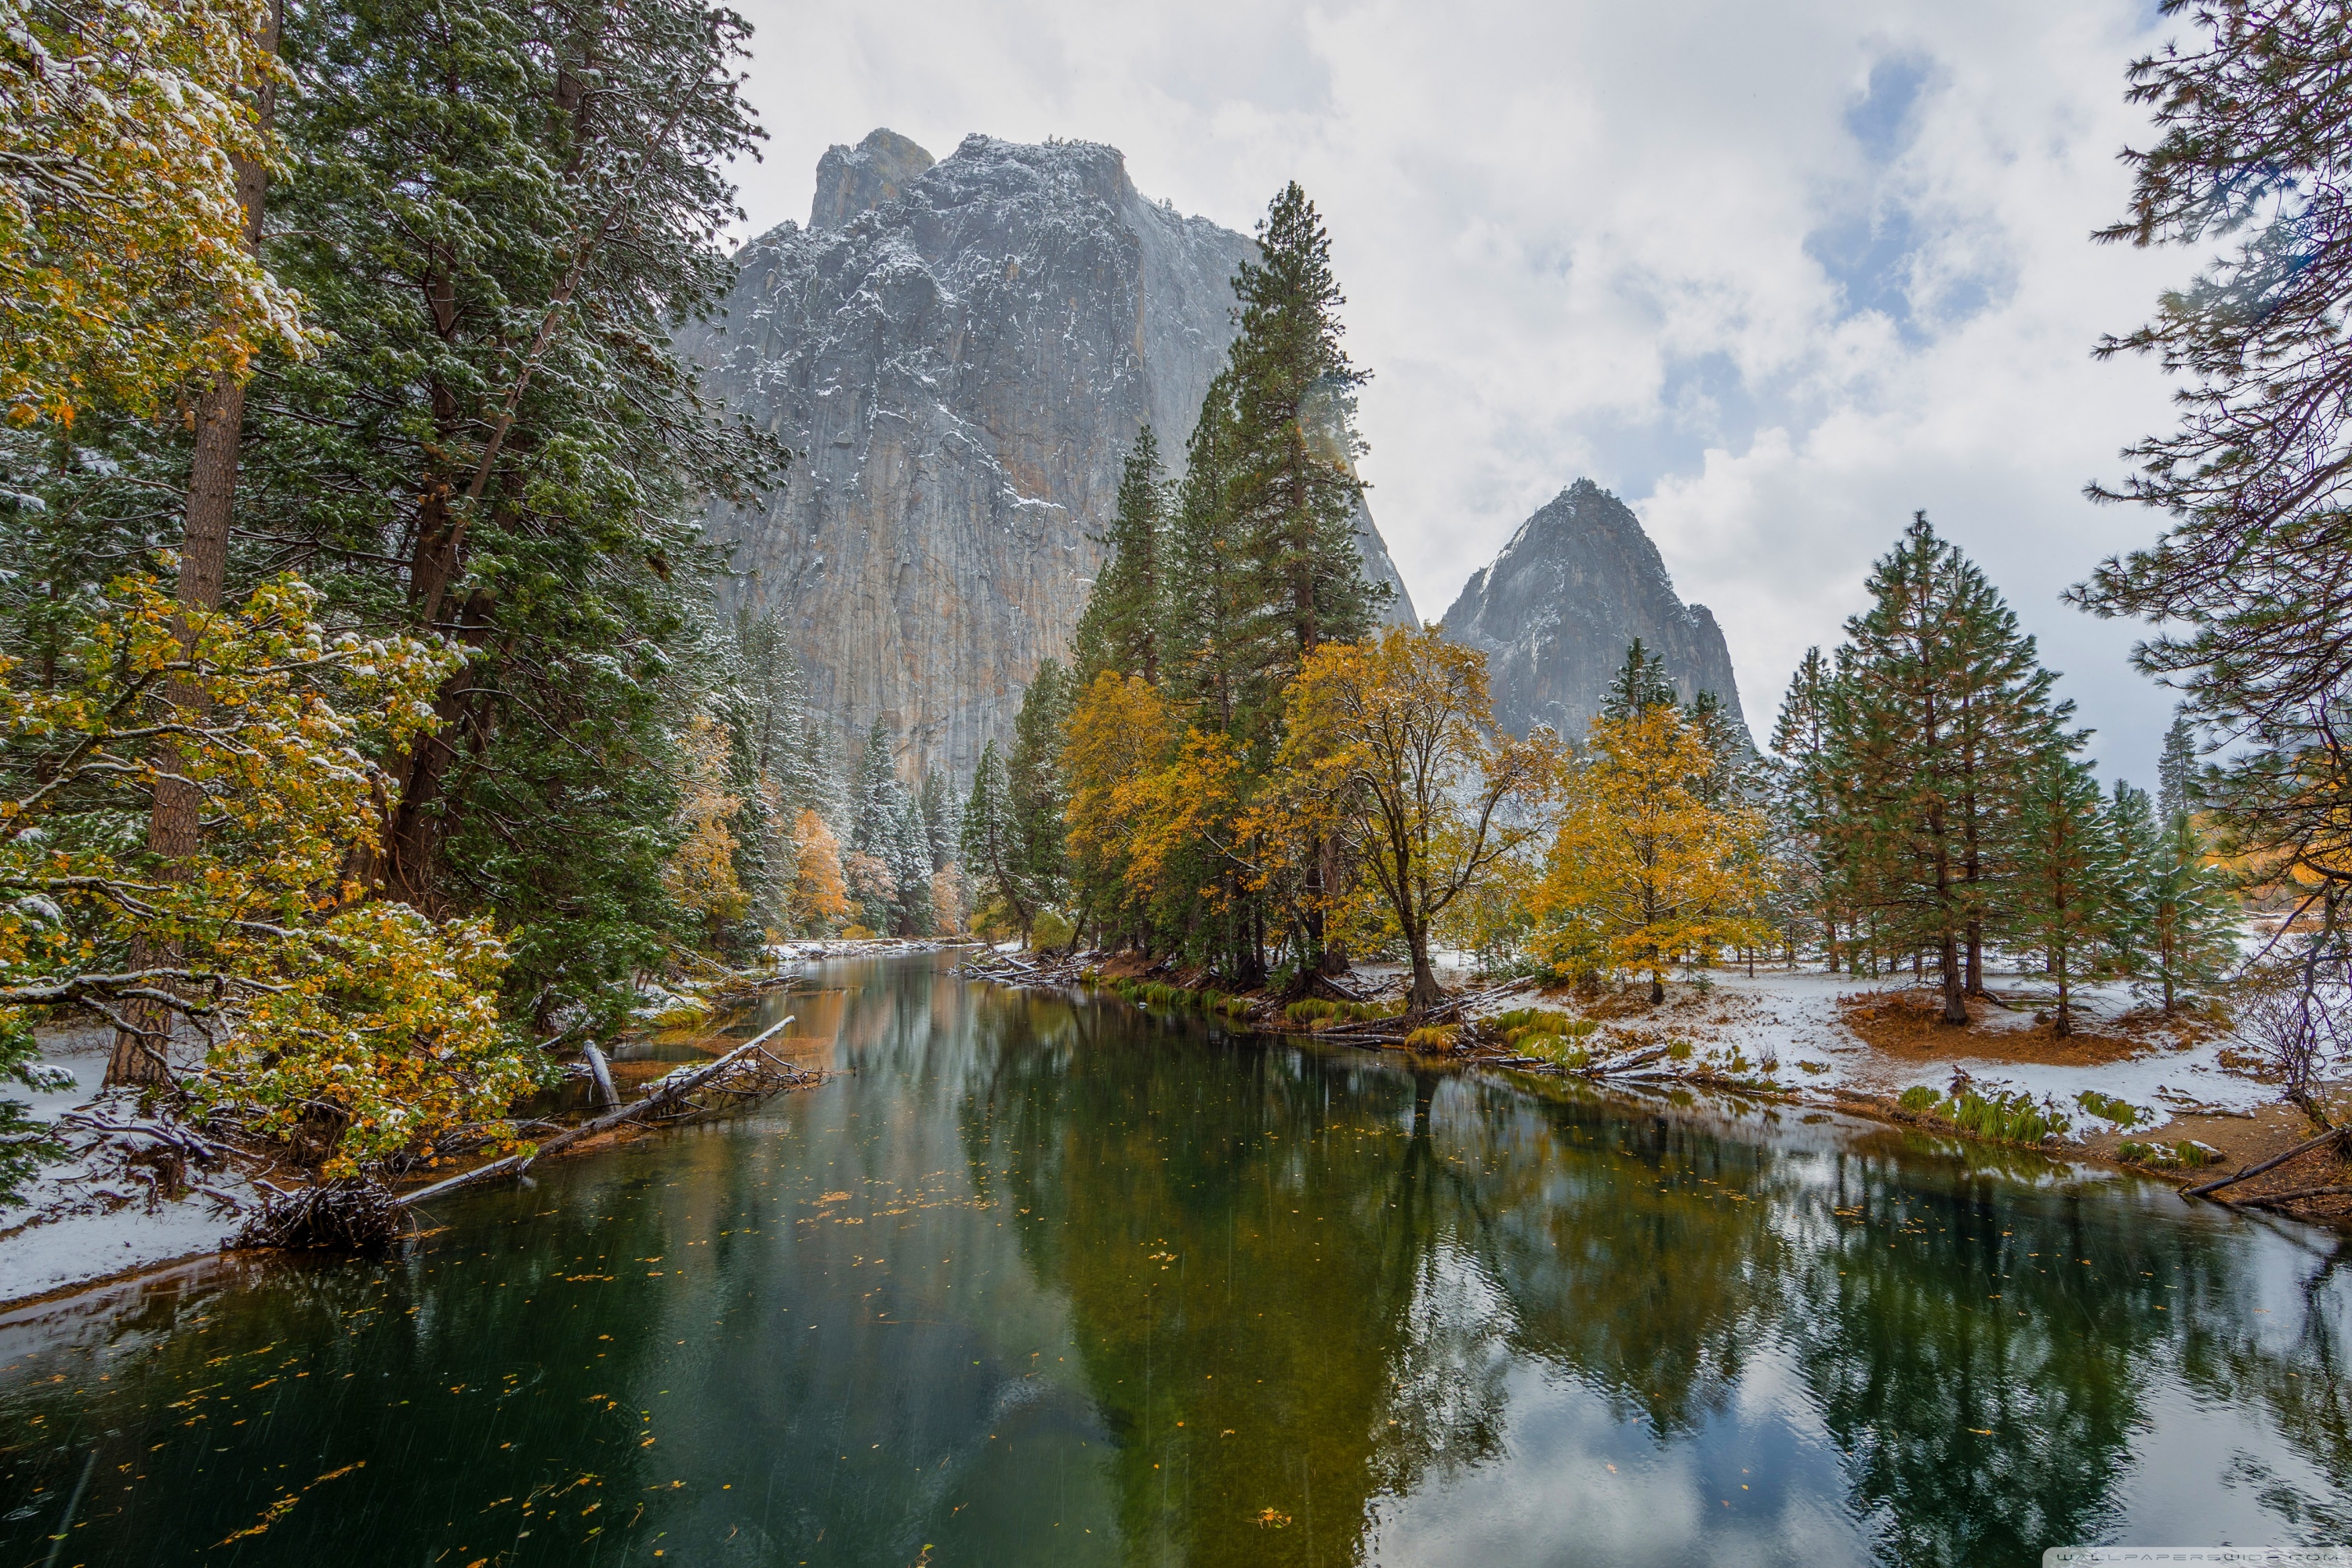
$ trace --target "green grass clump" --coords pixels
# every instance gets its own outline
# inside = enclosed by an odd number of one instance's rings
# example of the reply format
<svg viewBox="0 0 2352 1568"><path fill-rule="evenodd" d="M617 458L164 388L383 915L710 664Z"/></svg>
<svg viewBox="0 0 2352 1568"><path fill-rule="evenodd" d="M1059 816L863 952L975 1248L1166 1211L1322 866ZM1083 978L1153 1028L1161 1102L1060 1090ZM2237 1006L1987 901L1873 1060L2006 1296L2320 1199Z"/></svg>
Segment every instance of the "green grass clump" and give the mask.
<svg viewBox="0 0 2352 1568"><path fill-rule="evenodd" d="M1907 1112L1917 1114L1934 1110L1944 1098L1938 1091L1928 1086L1914 1086L1902 1091L1897 1101L1899 1108Z"/></svg>
<svg viewBox="0 0 2352 1568"><path fill-rule="evenodd" d="M1803 1071L1809 1074L1817 1075L1829 1072L1831 1068L1831 1064L1801 1059L1797 1066Z"/></svg>
<svg viewBox="0 0 2352 1568"><path fill-rule="evenodd" d="M1668 1056L1670 1059L1679 1062L1689 1060L1695 1052L1693 1043L1685 1039L1676 1039L1668 1044Z"/></svg>
<svg viewBox="0 0 2352 1568"><path fill-rule="evenodd" d="M2212 1163L2216 1156L2191 1140L2169 1145L2126 1140L2117 1146L2116 1158L2123 1163L2159 1170L2197 1169Z"/></svg>
<svg viewBox="0 0 2352 1568"><path fill-rule="evenodd" d="M2156 1120L2152 1112L2087 1089L2076 1096L2076 1104L2085 1111L2127 1129Z"/></svg>
<svg viewBox="0 0 2352 1568"><path fill-rule="evenodd" d="M1288 1004L1285 1009L1285 1018L1293 1023L1311 1025L1337 1015L1339 1004L1320 998L1306 998Z"/></svg>
<svg viewBox="0 0 2352 1568"><path fill-rule="evenodd" d="M1449 1049L1455 1044L1459 1034L1459 1026L1440 1026L1414 1029L1406 1036L1405 1044L1409 1048L1432 1051Z"/></svg>
<svg viewBox="0 0 2352 1568"><path fill-rule="evenodd" d="M1941 1114L1963 1131L1988 1139L2023 1143L2038 1143L2053 1134L2067 1131L2072 1121L2048 1103L2037 1103L2025 1092L1983 1096L1967 1089L1941 1107Z"/></svg>

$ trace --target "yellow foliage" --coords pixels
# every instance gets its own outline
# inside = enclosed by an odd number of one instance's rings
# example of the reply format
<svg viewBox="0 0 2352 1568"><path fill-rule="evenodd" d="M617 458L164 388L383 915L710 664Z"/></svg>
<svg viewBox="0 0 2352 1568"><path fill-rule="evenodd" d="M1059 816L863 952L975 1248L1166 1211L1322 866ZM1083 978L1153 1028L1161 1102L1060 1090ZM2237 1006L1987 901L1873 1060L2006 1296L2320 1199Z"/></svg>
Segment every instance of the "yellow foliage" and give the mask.
<svg viewBox="0 0 2352 1568"><path fill-rule="evenodd" d="M1326 643L1310 652L1288 690L1288 729L1272 785L1248 816L1268 868L1295 860L1297 881L1333 913L1349 908L1347 880L1305 862L1336 841L1360 868L1412 956L1416 1005L1438 999L1427 953L1433 924L1465 891L1485 882L1534 831L1513 809L1537 788L1547 768L1538 749L1494 732L1482 654L1448 642L1435 630L1391 626L1360 643Z"/></svg>
<svg viewBox="0 0 2352 1568"><path fill-rule="evenodd" d="M787 916L794 931L805 933L824 930L849 915L850 906L844 882L838 840L814 808L803 808L794 825L795 876L787 900Z"/></svg>
<svg viewBox="0 0 2352 1568"><path fill-rule="evenodd" d="M1152 774L1163 764L1172 738L1171 724L1157 689L1142 679L1106 670L1079 696L1066 724L1061 768L1070 795L1065 810L1068 852L1074 872L1084 886L1124 885L1131 897L1148 900L1152 889L1148 879L1140 887L1130 877L1133 843L1145 816L1167 797L1153 786Z"/></svg>
<svg viewBox="0 0 2352 1568"><path fill-rule="evenodd" d="M750 907L751 898L741 886L733 864L738 843L730 827L742 802L727 791L728 739L718 724L707 714L694 715L681 742L684 763L679 821L686 834L664 868L664 880L675 900L712 924L739 918Z"/></svg>
<svg viewBox="0 0 2352 1568"><path fill-rule="evenodd" d="M421 1152L460 1125L484 1126L497 1138L508 1104L531 1080L525 1048L500 1028L494 989L506 955L487 922L436 924L404 905L367 901L346 870L376 847L389 780L369 759L432 728L431 695L458 658L414 638L330 636L313 617L311 591L292 578L264 583L242 604L214 613L188 613L150 578L117 581L55 684L19 685L0 658L0 744L13 763L0 805L0 1031L20 1028L27 1005L77 1005L121 1024L125 1002L160 1002L205 1028L212 1044L203 1071L181 1084L199 1103L242 1115L257 1130L283 1135L324 1118L340 1135L329 1173L397 1152ZM106 831L105 823L144 819L163 754L203 794L208 830L176 878L160 877ZM129 949L134 935L183 955L182 967L108 973L102 957ZM202 705L153 706L167 684L202 698ZM185 614L191 640L184 647L173 623Z"/></svg>
<svg viewBox="0 0 2352 1568"><path fill-rule="evenodd" d="M297 297L277 285L247 250L232 157L267 164L272 151L249 99L277 65L264 45L269 0L0 0L0 404L16 423L70 423L78 407L99 396L143 415L178 388L218 372L242 377L251 356L267 346L298 353L308 346Z"/></svg>
<svg viewBox="0 0 2352 1568"><path fill-rule="evenodd" d="M1752 914L1767 888L1763 814L1740 805L1709 806L1697 791L1714 762L1701 733L1677 708L1663 703L1624 716L1593 721L1587 756L1562 773L1560 828L1530 906L1542 925L1535 939L1536 949L1564 973L1613 967L1643 971L1662 985L1666 967L1678 959L1709 957L1725 945L1765 940L1765 925Z"/></svg>

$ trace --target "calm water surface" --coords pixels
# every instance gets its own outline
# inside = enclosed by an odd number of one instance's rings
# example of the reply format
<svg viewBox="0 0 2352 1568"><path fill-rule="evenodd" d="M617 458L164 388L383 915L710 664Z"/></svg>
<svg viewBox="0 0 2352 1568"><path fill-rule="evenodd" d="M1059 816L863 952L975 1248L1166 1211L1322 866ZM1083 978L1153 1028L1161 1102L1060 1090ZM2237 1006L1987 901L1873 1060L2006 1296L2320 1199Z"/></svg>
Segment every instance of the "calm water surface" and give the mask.
<svg viewBox="0 0 2352 1568"><path fill-rule="evenodd" d="M792 999L803 1053L844 1073L762 1113L552 1165L530 1185L448 1203L440 1232L391 1263L226 1261L0 1321L0 1565L33 1564L2032 1564L2048 1544L2352 1542L2346 1249L2335 1234L2192 1211L2163 1188L2014 1160L1995 1163L1819 1116L1607 1101L1243 1037L1084 1000L1007 994L949 979L926 960L834 965Z"/></svg>

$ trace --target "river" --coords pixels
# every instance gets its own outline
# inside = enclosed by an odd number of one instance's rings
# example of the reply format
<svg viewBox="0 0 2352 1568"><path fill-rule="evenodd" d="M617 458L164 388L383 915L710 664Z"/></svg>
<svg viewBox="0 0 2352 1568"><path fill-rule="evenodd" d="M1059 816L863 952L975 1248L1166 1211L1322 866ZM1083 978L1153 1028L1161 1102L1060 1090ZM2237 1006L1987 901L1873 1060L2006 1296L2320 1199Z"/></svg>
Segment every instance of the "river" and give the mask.
<svg viewBox="0 0 2352 1568"><path fill-rule="evenodd" d="M447 1202L437 1231L390 1262L229 1258L0 1321L0 1567L75 1564L2034 1564L2047 1545L2352 1542L2347 1247L2335 1233L2187 1206L2165 1186L1822 1116L1722 1102L1657 1104L1409 1066L1391 1056L1242 1035L1093 999L1007 992L952 978L933 957L831 964L762 1016L797 1013L792 1048L839 1076L756 1113L550 1164L529 1184Z"/></svg>

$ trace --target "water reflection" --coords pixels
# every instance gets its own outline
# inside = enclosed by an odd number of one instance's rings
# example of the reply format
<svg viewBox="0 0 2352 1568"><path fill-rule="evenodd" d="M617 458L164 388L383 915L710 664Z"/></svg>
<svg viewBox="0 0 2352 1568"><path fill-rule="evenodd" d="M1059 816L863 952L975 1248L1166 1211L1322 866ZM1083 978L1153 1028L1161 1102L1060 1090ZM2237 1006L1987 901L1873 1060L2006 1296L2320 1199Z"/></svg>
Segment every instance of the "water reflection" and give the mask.
<svg viewBox="0 0 2352 1568"><path fill-rule="evenodd" d="M2162 1188L1947 1152L1882 1131L1702 1106L1642 1108L1144 1019L1123 1007L975 987L907 963L840 965L759 1019L796 1014L792 1049L843 1076L761 1114L550 1168L534 1186L453 1205L446 1231L392 1265L226 1263L0 1325L5 1561L350 1563L2022 1563L2067 1541L2335 1542L2352 1527L2343 1250L2334 1235L2194 1213Z"/></svg>

